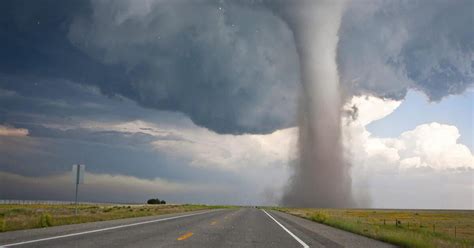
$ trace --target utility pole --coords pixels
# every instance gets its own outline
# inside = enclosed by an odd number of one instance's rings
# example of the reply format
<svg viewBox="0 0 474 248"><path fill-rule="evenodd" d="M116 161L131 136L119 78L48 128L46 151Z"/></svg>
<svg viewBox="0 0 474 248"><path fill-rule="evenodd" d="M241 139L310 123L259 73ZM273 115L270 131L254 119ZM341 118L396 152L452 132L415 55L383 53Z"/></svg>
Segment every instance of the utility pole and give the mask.
<svg viewBox="0 0 474 248"><path fill-rule="evenodd" d="M78 211L78 198L79 184L83 184L84 181L85 165L81 164L75 164L77 165L73 165L72 170L73 180L75 184L75 215L77 215Z"/></svg>

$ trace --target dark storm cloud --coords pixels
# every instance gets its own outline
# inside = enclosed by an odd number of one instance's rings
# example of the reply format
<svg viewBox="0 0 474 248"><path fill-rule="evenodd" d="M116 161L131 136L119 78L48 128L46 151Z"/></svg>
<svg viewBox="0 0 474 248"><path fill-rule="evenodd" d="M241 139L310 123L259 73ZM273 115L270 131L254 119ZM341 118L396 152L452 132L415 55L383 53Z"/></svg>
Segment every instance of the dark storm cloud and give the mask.
<svg viewBox="0 0 474 248"><path fill-rule="evenodd" d="M102 88L103 93L114 94L133 93L127 83L126 75L122 73L123 69L116 66L106 66L99 62L92 59L73 46L66 37L71 23L75 16L91 11L88 1L72 1L42 0L37 1L15 0L13 1L1 1L0 6L2 13L0 17L0 34L2 38L0 42L0 67L2 73L17 75L28 75L31 79L40 78L61 78L87 84L100 84L106 81ZM34 84L34 80L30 80L30 84Z"/></svg>
<svg viewBox="0 0 474 248"><path fill-rule="evenodd" d="M120 95L132 100L143 106L155 109L177 111L187 114L195 123L220 133L264 133L295 125L296 101L300 79L297 54L291 31L275 11L273 1L76 1L69 2L50 0L28 1L1 1L0 31L2 36L0 43L0 71L3 75L24 77L24 82L16 85L4 76L0 79L0 88L20 91L29 96L41 94L33 85L55 79L63 79L78 83L98 86L102 93L109 96ZM353 1L349 3L341 24L338 61L343 87L349 95L367 92L382 96L401 99L410 88L423 90L433 101L447 95L461 93L473 83L472 52L473 32L469 32L472 22L472 1L454 1L373 1ZM70 94L58 89L43 94Z"/></svg>
<svg viewBox="0 0 474 248"><path fill-rule="evenodd" d="M19 127L32 128L35 126L47 126L52 123L56 128L60 127L63 129L70 127L77 128L77 125L84 121L109 122L127 122L141 119L151 122L159 121L161 125L170 126L180 126L189 127L193 124L181 113L168 112L142 108L132 101L119 96L111 97L104 97L96 87L73 83L69 81L60 79L33 79L30 77L0 75L0 81L3 88L0 88L0 123L6 123Z"/></svg>
<svg viewBox="0 0 474 248"><path fill-rule="evenodd" d="M235 176L211 169L193 167L189 158L168 155L155 149L150 143L158 141L184 141L185 137L149 127L143 127L136 130L126 130L118 131L111 129L110 124L132 122L138 120L151 123L157 123L158 127L189 128L195 126L182 114L159 111L141 108L131 101L115 98L105 98L93 87L80 85L61 80L35 81L39 83L27 87L28 81L21 77L3 77L11 89L16 85L17 91L0 89L0 125L4 124L28 130L28 137L0 137L0 171L26 176L41 177L68 172L72 164L80 162L87 164L87 170L93 173L120 174L145 179L160 177L176 181L205 182L211 180L216 183L239 181ZM91 121L106 125L103 129L80 125ZM149 135L150 131L157 135Z"/></svg>
<svg viewBox="0 0 474 248"><path fill-rule="evenodd" d="M474 22L474 16L471 12L474 8L474 2L469 0L462 0L446 1L442 0L402 1L366 1L351 1L343 18L340 33L338 60L342 83L345 87L349 94L371 93L379 96L402 99L410 88L422 91L432 100L437 101L443 97L452 94L461 94L474 83L474 66L473 62L474 52L474 33L472 29Z"/></svg>
<svg viewBox="0 0 474 248"><path fill-rule="evenodd" d="M232 4L218 4L213 1L92 1L93 14L77 17L71 26L69 37L72 43L94 58L110 65L118 64L124 66L130 79L130 84L137 97L126 95L144 106L160 109L181 111L189 115L194 122L220 133L265 133L294 125L294 113L296 101L296 89L298 84L297 61L291 34L284 23L269 11L262 8L251 9Z"/></svg>
<svg viewBox="0 0 474 248"><path fill-rule="evenodd" d="M147 1L92 1L77 1L70 3L62 1L37 1L33 3L22 1L3 1L1 28L4 39L0 43L0 63L3 73L29 76L30 85L21 85L28 89L36 79L67 79L77 83L97 85L106 96L118 94L136 101L143 106L164 110L179 111L188 114L195 123L223 133L268 132L293 125L296 91L298 76L296 72L297 62L290 32L280 20L267 11L246 9L233 5L219 5L212 1L189 2L185 1L168 1L146 5Z"/></svg>
<svg viewBox="0 0 474 248"><path fill-rule="evenodd" d="M164 134L158 138L147 134L145 130L136 133L89 129L82 128L80 124L85 121L92 121L109 123L133 121L140 118L154 121L158 118L162 124L172 123L179 126L186 125L176 114L161 113L157 115L156 111L148 110L136 106L133 102L115 99L104 98L97 90L61 80L40 81L37 85L33 84L27 87L28 81L15 77L8 77L5 85L11 88L16 85L17 91L5 90L0 90L0 125L5 124L28 130L28 137L1 137L0 142L0 158L1 171L12 172L21 175L43 176L66 171L70 169L71 164L81 161L88 163L90 171L109 173L119 173L141 177L154 177L159 174L171 177L178 175L186 177L191 175L186 173L175 173L182 168L174 163L187 163L169 160L162 154L152 149L150 142L159 140L178 140L183 138Z"/></svg>

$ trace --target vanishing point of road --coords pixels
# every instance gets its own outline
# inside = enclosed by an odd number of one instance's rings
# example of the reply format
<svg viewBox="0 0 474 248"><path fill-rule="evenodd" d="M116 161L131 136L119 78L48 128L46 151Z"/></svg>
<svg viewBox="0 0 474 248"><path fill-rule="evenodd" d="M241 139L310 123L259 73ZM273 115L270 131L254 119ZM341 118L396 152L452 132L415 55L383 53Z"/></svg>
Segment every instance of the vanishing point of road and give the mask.
<svg viewBox="0 0 474 248"><path fill-rule="evenodd" d="M394 247L388 244L340 230L287 214L275 211L251 208L211 210L165 215L80 224L0 233L0 247L159 247L266 247L270 248L289 247Z"/></svg>

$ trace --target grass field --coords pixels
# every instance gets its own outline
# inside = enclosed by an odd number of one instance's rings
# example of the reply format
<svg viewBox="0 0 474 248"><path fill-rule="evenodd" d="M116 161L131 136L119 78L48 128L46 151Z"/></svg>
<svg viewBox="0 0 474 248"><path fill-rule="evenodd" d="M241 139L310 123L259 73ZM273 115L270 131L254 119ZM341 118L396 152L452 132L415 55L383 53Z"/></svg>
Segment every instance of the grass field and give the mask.
<svg viewBox="0 0 474 248"><path fill-rule="evenodd" d="M148 216L191 211L198 210L220 208L224 208L225 206L189 205L190 204L180 205L174 205L170 204L162 205L78 205L78 215L75 215L75 205L40 205L42 204L32 205L0 204L0 232L63 225L108 220L126 218Z"/></svg>
<svg viewBox="0 0 474 248"><path fill-rule="evenodd" d="M455 211L449 210L411 210L343 209L308 209L286 208L274 208L274 209L318 222L372 238L398 245L404 247L474 247L474 211L464 210Z"/></svg>

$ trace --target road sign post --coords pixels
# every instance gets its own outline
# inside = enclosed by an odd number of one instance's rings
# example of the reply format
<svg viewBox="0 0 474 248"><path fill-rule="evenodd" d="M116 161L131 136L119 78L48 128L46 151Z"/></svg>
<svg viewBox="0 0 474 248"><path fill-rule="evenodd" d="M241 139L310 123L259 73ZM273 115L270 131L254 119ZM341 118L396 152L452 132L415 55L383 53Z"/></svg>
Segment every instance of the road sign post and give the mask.
<svg viewBox="0 0 474 248"><path fill-rule="evenodd" d="M81 164L77 164L72 166L72 177L73 181L75 184L75 215L77 215L78 196L79 184L83 184L84 182L85 165Z"/></svg>

